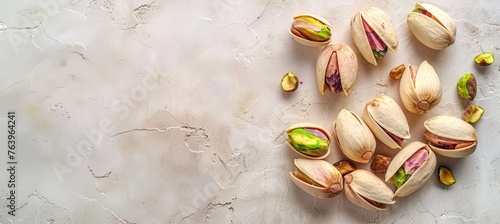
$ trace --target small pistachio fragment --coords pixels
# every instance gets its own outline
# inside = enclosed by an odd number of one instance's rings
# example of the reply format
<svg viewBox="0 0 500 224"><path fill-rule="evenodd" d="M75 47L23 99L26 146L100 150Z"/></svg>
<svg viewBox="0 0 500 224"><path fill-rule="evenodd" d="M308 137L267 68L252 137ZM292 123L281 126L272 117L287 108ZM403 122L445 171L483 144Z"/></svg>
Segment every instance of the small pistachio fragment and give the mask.
<svg viewBox="0 0 500 224"><path fill-rule="evenodd" d="M467 106L464 111L463 114L463 118L466 122L471 123L475 123L480 120L484 112L484 109L481 107L476 105L472 105Z"/></svg>
<svg viewBox="0 0 500 224"><path fill-rule="evenodd" d="M389 165L392 159L389 157L384 156L379 154L377 154L372 162L371 166L370 167L373 172L377 174L381 174L386 172Z"/></svg>
<svg viewBox="0 0 500 224"><path fill-rule="evenodd" d="M357 169L354 163L348 160L342 160L333 164L334 167L338 169L343 176Z"/></svg>
<svg viewBox="0 0 500 224"><path fill-rule="evenodd" d="M477 91L477 84L475 76L471 73L467 73L462 77L458 80L457 85L458 94L463 98L471 101L475 98Z"/></svg>
<svg viewBox="0 0 500 224"><path fill-rule="evenodd" d="M447 167L441 166L440 166L438 170L439 171L438 173L439 181L443 184L447 186L451 186L451 185L455 184L456 181L452 173Z"/></svg>
<svg viewBox="0 0 500 224"><path fill-rule="evenodd" d="M402 64L392 69L391 70L389 75L393 80L397 80L401 79L402 76L404 72L406 67L405 64Z"/></svg>
<svg viewBox="0 0 500 224"><path fill-rule="evenodd" d="M297 42L307 46L314 47L324 46L330 42L331 34L330 26L327 21L319 17L311 15L300 15L294 17L294 21L291 26L290 31L291 34Z"/></svg>
<svg viewBox="0 0 500 224"><path fill-rule="evenodd" d="M486 66L490 65L494 63L494 54L490 52L486 52L481 54L480 54L475 57L474 59L475 63L482 66Z"/></svg>
<svg viewBox="0 0 500 224"><path fill-rule="evenodd" d="M299 82L298 78L294 73L290 72L289 72L285 75L284 75L281 81L281 86L283 91L286 92L293 92L298 88Z"/></svg>

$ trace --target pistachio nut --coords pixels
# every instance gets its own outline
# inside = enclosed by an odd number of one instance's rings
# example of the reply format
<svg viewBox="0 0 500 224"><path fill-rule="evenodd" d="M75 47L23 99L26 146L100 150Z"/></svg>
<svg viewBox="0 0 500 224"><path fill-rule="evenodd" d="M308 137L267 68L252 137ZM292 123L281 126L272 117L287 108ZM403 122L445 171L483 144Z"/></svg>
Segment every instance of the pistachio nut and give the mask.
<svg viewBox="0 0 500 224"><path fill-rule="evenodd" d="M450 186L456 183L456 181L451 171L447 167L441 166L438 169L438 173L439 181L443 184L447 186Z"/></svg>
<svg viewBox="0 0 500 224"><path fill-rule="evenodd" d="M408 14L407 19L407 23L410 30L421 43L430 48L436 50L442 50L454 43L456 34L456 26L454 20L445 12L436 6L426 3L416 3L413 11Z"/></svg>
<svg viewBox="0 0 500 224"><path fill-rule="evenodd" d="M396 67L392 68L389 75L393 80L397 80L401 79L403 73L404 73L406 66L403 64L401 64Z"/></svg>
<svg viewBox="0 0 500 224"><path fill-rule="evenodd" d="M475 123L480 120L484 112L484 110L482 107L475 105L471 105L468 105L463 112L463 120L469 123Z"/></svg>
<svg viewBox="0 0 500 224"><path fill-rule="evenodd" d="M318 58L316 66L316 74L318 87L321 94L325 95L329 88L333 93L343 92L347 96L350 92L355 82L357 76L358 64L357 58L353 50L347 44L335 44L324 47Z"/></svg>
<svg viewBox="0 0 500 224"><path fill-rule="evenodd" d="M395 197L404 197L409 195L416 191L428 181L436 166L436 157L432 150L424 143L415 141L408 144L393 158L386 171L385 178L386 182L393 182L397 188L395 193Z"/></svg>
<svg viewBox="0 0 500 224"><path fill-rule="evenodd" d="M424 136L429 142L429 146L435 153L446 157L457 158L461 158L471 154L475 151L477 144L478 137L473 126L461 119L451 116L442 115L438 116L435 116L425 121L423 126L428 130L424 132Z"/></svg>
<svg viewBox="0 0 500 224"><path fill-rule="evenodd" d="M459 95L463 98L471 101L475 98L477 91L477 84L475 76L471 73L467 73L458 80L457 85L457 90Z"/></svg>
<svg viewBox="0 0 500 224"><path fill-rule="evenodd" d="M413 113L422 114L427 112L436 107L441 100L442 94L441 84L439 78L434 69L427 61L423 61L419 67L409 64L403 74L400 84L400 96L403 106L409 111Z"/></svg>
<svg viewBox="0 0 500 224"><path fill-rule="evenodd" d="M365 209L372 210L385 210L389 204L394 204L395 200L393 192L384 182L371 172L365 170L359 169L344 176L344 191L345 195L349 201L356 205Z"/></svg>
<svg viewBox="0 0 500 224"><path fill-rule="evenodd" d="M355 165L352 161L348 160L342 160L333 164L334 167L338 169L343 176L357 169Z"/></svg>
<svg viewBox="0 0 500 224"><path fill-rule="evenodd" d="M284 75L281 81L281 86L283 91L286 92L293 92L298 88L299 82L298 78L294 73L290 72L288 72L288 73Z"/></svg>
<svg viewBox="0 0 500 224"><path fill-rule="evenodd" d="M364 110L363 119L376 137L387 146L394 149L401 149L401 146L404 140L411 137L407 120L402 110L396 102L390 97L386 95L380 95L367 103Z"/></svg>
<svg viewBox="0 0 500 224"><path fill-rule="evenodd" d="M333 124L334 136L340 148L345 155L350 159L356 162L363 163L367 163L375 152L376 142L375 138L370 130L360 117L357 116L354 112L343 109L338 113L337 120Z"/></svg>
<svg viewBox="0 0 500 224"><path fill-rule="evenodd" d="M318 125L311 123L299 123L289 126L285 131L285 133L289 138L286 143L293 151L306 158L313 159L321 159L326 158L330 154L330 150L329 145L330 145L331 137L330 133L325 129Z"/></svg>
<svg viewBox="0 0 500 224"><path fill-rule="evenodd" d="M370 168L374 174L382 174L386 172L389 165L392 160L390 157L385 156L378 154L377 154L371 164Z"/></svg>
<svg viewBox="0 0 500 224"><path fill-rule="evenodd" d="M307 193L317 198L324 199L333 197L341 193L343 188L343 181L341 173L331 164L322 160L312 160L299 158L294 160L295 167L293 171L289 173L292 180L297 186Z"/></svg>
<svg viewBox="0 0 500 224"><path fill-rule="evenodd" d="M331 38L331 34L330 25L326 20L320 17L308 14L303 15L299 15L294 17L294 22L293 22L289 31L292 36L297 42L306 46L313 47L318 47L326 45L330 42Z"/></svg>
<svg viewBox="0 0 500 224"><path fill-rule="evenodd" d="M490 52L486 52L481 54L480 54L475 57L474 59L475 63L482 66L486 66L490 65L494 63L494 54Z"/></svg>
<svg viewBox="0 0 500 224"><path fill-rule="evenodd" d="M353 40L359 51L368 62L376 66L377 64L376 58L383 58L385 55L388 49L393 52L397 51L398 43L398 39L397 34L392 24L389 16L381 9L374 7L368 7L358 12L352 19L350 23L350 27Z"/></svg>

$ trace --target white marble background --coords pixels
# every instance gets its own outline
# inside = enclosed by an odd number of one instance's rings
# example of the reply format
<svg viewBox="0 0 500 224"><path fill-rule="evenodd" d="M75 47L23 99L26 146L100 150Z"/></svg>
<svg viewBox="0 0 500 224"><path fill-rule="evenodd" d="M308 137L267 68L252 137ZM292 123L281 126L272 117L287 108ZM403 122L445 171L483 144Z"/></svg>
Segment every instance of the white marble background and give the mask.
<svg viewBox="0 0 500 224"><path fill-rule="evenodd" d="M456 20L458 32L455 44L443 51L433 51L420 44L408 30L405 16L413 9L414 1L363 0L355 1L221 0L201 1L187 0L123 1L101 0L61 0L24 1L4 0L0 4L0 124L5 124L8 109L18 112L17 212L15 217L7 214L7 170L0 169L0 223L466 223L492 223L500 221L500 137L500 91L500 62L482 69L472 62L474 56L484 51L493 51L500 59L500 3L494 0L466 1L428 1L444 9ZM455 83L464 73L473 72L478 78L478 95L474 102L486 110L481 121L475 125L479 136L479 145L475 153L463 159L438 158L438 164L450 167L458 183L446 188L435 177L411 196L397 199L397 203L384 212L367 211L354 206L342 195L329 200L316 200L299 189L287 178L295 155L284 144L283 130L291 124L306 121L318 123L329 129L341 109L346 108L360 114L366 102L379 94L388 94L399 102L398 83L388 77L389 69L401 63L418 65L425 59L434 66L442 81L443 99L435 110L419 116L405 112L410 124L413 140L423 140L423 121L432 116L442 114L459 116L466 103L457 96ZM329 20L333 27L333 43L348 43L358 53L359 65L358 80L350 95L319 95L314 78L315 61L320 49L307 48L294 42L288 33L293 15L312 12ZM367 6L378 6L390 14L399 36L399 51L389 54L375 66L368 64L354 47L349 30L349 19L359 10ZM283 95L279 86L280 79L288 70L296 73L303 82L295 93ZM343 158L335 144L327 161L335 162ZM378 142L377 152L392 156L395 152ZM2 146L0 164L6 164L6 148ZM2 142L6 142L6 134L1 131Z"/></svg>

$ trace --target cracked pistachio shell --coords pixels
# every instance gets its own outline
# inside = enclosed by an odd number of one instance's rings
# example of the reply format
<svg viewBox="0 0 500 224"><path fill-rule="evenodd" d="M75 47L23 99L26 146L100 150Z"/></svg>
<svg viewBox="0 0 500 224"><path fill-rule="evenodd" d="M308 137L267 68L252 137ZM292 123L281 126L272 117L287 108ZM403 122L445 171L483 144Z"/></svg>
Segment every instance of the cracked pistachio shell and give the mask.
<svg viewBox="0 0 500 224"><path fill-rule="evenodd" d="M439 115L441 116L436 116L429 119L424 122L424 126L427 130L433 134L445 139L451 140L455 140L473 143L464 147L460 147L456 149L446 149L436 145L429 141L429 146L435 153L446 157L457 158L461 158L467 156L471 154L475 151L477 145L478 137L476 132L473 126L466 122L461 119L451 116L443 115Z"/></svg>
<svg viewBox="0 0 500 224"><path fill-rule="evenodd" d="M374 174L368 171L364 170L358 169L344 176L344 191L346 198L354 204L365 209L372 210L385 210L388 204L394 204L395 200L393 192L385 183ZM373 204L368 201L377 202Z"/></svg>
<svg viewBox="0 0 500 224"><path fill-rule="evenodd" d="M441 100L442 94L441 84L438 76L434 69L427 61L423 61L419 67L408 65L404 72L400 82L400 97L403 105L409 112L420 114L426 113L436 107Z"/></svg>
<svg viewBox="0 0 500 224"><path fill-rule="evenodd" d="M289 32L295 41L303 45L310 47L321 47L326 45L330 43L331 39L331 38L326 39L328 40L322 41L317 41L306 39L295 34L289 28ZM331 26L326 19L323 18L315 15L309 14L304 14L300 15L294 16L294 20L301 17L308 17L314 19L328 27L330 27Z"/></svg>
<svg viewBox="0 0 500 224"><path fill-rule="evenodd" d="M331 164L323 160L312 160L300 158L294 160L295 170L289 173L291 179L296 185L307 193L317 198L324 199L333 197L341 193L343 186L343 179L341 173Z"/></svg>
<svg viewBox="0 0 500 224"><path fill-rule="evenodd" d="M316 129L320 131L325 134L329 143L329 147L331 143L331 134L327 130L322 127L318 125L313 123L309 123L305 122L306 123L300 123L294 124L288 127L285 131L286 135L295 129L300 128L309 128ZM293 151L302 156L309 159L323 159L327 157L330 153L330 147L323 149L319 151L319 154L313 155L309 153L307 154L297 149L291 144L290 140L287 140L286 143Z"/></svg>
<svg viewBox="0 0 500 224"><path fill-rule="evenodd" d="M356 162L363 163L367 163L370 159L374 153L376 145L376 140L372 133L368 127L363 121L363 120L354 113L343 108L339 113L336 120L333 124L334 135L339 147L346 156L350 159Z"/></svg>
<svg viewBox="0 0 500 224"><path fill-rule="evenodd" d="M423 148L429 152L429 155L427 159L410 177L402 186L397 189L395 193L395 197L404 197L410 195L424 185L428 181L435 169L436 165L436 157L432 150L429 147L429 146L421 142L416 141L410 143L403 148L392 160L388 167L386 172L385 177L386 182L392 182L395 174L398 170L414 153Z"/></svg>
<svg viewBox="0 0 500 224"><path fill-rule="evenodd" d="M317 83L319 90L322 95L325 95L329 89L328 85L325 80L328 65L329 65L330 58L333 52L337 52L337 63L343 92L347 96L350 92L355 82L357 76L358 64L357 58L355 53L348 45L344 44L333 44L324 47L321 52L317 60L316 69Z"/></svg>
<svg viewBox="0 0 500 224"><path fill-rule="evenodd" d="M364 19L367 23L392 52L396 52L398 45L398 39L397 34L392 24L389 16L382 10L378 8L374 7L368 7L358 12L351 20L350 26L351 32L352 37L355 44L362 55L368 62L374 65L377 65L376 59L373 53L366 33L363 24L362 19Z"/></svg>
<svg viewBox="0 0 500 224"><path fill-rule="evenodd" d="M418 12L410 12L407 17L407 23L410 30L421 43L430 48L436 50L442 50L454 43L456 34L456 26L454 20L445 12L439 8L433 5L425 3L415 3L415 9L423 9L432 14L433 18Z"/></svg>
<svg viewBox="0 0 500 224"><path fill-rule="evenodd" d="M387 146L394 149L401 149L401 145L404 140L411 137L407 120L402 110L396 102L390 97L386 95L380 95L367 103L364 109L363 119L376 137ZM390 137L392 136L397 136L394 138Z"/></svg>

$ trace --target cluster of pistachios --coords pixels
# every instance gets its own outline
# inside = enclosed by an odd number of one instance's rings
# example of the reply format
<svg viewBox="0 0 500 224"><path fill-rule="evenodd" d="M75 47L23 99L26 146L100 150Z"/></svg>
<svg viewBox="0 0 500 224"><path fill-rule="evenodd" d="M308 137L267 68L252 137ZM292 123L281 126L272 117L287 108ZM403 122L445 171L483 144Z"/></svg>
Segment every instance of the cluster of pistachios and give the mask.
<svg viewBox="0 0 500 224"><path fill-rule="evenodd" d="M424 122L425 131L422 135L429 143L415 141L405 144L411 137L409 124L404 112L395 100L386 95L380 95L367 102L364 108L362 118L352 111L345 109L340 111L332 125L333 137L327 129L312 123L300 123L292 125L284 131L288 138L286 145L303 158L294 159L295 168L290 173L290 179L301 189L314 197L323 199L335 197L343 191L347 199L356 205L369 210L383 210L395 202L395 198L408 196L419 189L429 180L437 165L436 154L452 158L461 158L472 154L476 149L478 137L474 127L469 124L478 121L484 110L477 105L469 105L463 114L464 120L446 115L434 116ZM324 96L329 89L334 93L343 92L347 97L352 89L357 78L358 62L355 52L347 44L329 44L332 36L330 24L322 17L306 14L295 17L289 32L297 42L312 47L324 47L318 57L316 65L316 78L319 91ZM442 92L440 79L433 67L426 60L418 66L401 64L390 71L390 77L395 80L400 80L399 91L402 106L408 111L415 114L424 114L436 107L441 102ZM377 65L377 59L382 59L388 50L396 53L398 45L398 38L389 16L381 9L374 7L368 7L355 14L350 23L351 32L354 43L362 56L371 64ZM442 50L454 43L456 32L455 21L442 10L432 5L424 3L416 3L414 10L408 14L407 21L410 30L420 42L431 49ZM460 96L469 100L474 100L477 86L474 75L468 73L457 82L457 89ZM342 160L332 164L323 160L329 156L333 138L339 149L350 160ZM393 158L375 154L377 139L390 148L400 150ZM455 180L450 170L445 167L439 167L439 181L448 186L454 184ZM295 90L298 80L293 73L289 73L282 78L282 90ZM485 53L473 58L478 65L488 65L494 62L493 53ZM359 163L367 163L372 160L371 171L356 168L352 161ZM395 192L384 182L393 183ZM385 174L385 182L376 175Z"/></svg>

